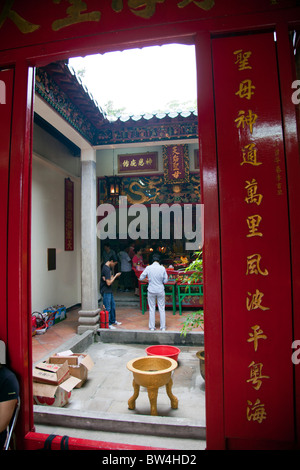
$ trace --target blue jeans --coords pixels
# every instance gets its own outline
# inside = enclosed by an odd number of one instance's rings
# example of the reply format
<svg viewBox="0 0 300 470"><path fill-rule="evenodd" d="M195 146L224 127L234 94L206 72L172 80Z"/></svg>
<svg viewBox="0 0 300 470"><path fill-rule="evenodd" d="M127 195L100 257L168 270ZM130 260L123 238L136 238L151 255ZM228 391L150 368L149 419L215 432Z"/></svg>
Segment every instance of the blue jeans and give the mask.
<svg viewBox="0 0 300 470"><path fill-rule="evenodd" d="M103 304L105 307L105 308L109 313L109 325L111 325L115 323L116 322L115 313L115 303L114 298L112 293L103 293Z"/></svg>

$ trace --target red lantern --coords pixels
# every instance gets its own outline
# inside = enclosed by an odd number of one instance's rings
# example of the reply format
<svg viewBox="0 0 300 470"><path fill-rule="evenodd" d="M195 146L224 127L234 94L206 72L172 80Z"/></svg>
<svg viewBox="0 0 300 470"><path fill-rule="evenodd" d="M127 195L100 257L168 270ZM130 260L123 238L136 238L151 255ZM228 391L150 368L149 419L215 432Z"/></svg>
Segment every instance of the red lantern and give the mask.
<svg viewBox="0 0 300 470"><path fill-rule="evenodd" d="M100 311L100 328L109 328L109 313L106 309L105 311L105 306L103 306L103 310Z"/></svg>

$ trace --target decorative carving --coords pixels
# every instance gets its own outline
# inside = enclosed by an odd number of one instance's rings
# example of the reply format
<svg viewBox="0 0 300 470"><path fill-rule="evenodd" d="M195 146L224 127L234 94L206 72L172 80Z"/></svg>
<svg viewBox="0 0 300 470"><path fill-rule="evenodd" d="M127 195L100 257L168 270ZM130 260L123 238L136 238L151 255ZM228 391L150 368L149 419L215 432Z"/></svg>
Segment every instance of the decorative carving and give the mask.
<svg viewBox="0 0 300 470"><path fill-rule="evenodd" d="M159 174L158 175L146 176L126 176L122 178L122 195L126 195L130 204L150 204L154 203L159 204L165 203L169 204L176 203L201 203L200 186L200 175L196 174L191 174L189 183L185 185L176 185L172 186L173 191L171 192L169 186L164 184L163 175ZM100 204L106 201L105 185L103 183L103 178L98 178L98 203Z"/></svg>

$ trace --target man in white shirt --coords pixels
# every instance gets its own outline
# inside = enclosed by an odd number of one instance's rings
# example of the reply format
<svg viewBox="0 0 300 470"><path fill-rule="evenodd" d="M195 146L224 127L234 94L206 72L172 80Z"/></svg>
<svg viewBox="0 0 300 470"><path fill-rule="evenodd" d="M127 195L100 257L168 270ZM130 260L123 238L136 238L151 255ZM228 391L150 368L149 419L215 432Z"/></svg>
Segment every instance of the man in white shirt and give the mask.
<svg viewBox="0 0 300 470"><path fill-rule="evenodd" d="M145 269L141 274L139 279L144 280L147 276L148 280L148 291L149 319L149 329L153 331L155 330L155 311L156 299L160 315L160 329L164 332L166 328L165 315L165 294L164 285L168 280L168 276L165 268L159 264L160 258L158 255L153 255L153 263L145 268Z"/></svg>

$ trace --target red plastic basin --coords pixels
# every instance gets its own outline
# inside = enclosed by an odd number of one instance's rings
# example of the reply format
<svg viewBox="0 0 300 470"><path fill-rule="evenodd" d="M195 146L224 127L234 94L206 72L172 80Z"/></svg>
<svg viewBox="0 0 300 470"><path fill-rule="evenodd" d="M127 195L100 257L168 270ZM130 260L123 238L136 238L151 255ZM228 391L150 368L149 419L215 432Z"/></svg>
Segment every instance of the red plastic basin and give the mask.
<svg viewBox="0 0 300 470"><path fill-rule="evenodd" d="M177 361L178 360L178 356L181 351L180 349L174 346L164 345L154 345L146 348L146 352L148 356L158 355L168 357L173 359Z"/></svg>

